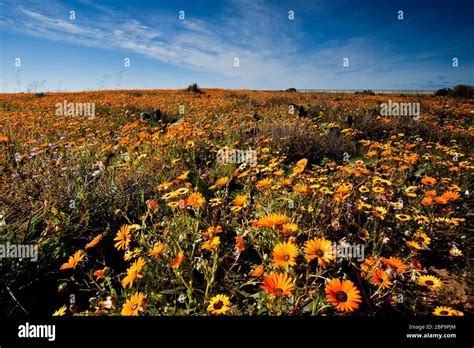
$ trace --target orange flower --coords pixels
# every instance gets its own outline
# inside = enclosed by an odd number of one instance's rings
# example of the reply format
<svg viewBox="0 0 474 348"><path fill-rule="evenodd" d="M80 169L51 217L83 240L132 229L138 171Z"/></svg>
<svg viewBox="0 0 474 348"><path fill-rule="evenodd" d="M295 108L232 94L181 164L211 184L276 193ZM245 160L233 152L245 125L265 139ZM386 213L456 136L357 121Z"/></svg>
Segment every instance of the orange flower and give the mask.
<svg viewBox="0 0 474 348"><path fill-rule="evenodd" d="M444 193L443 193L441 197L448 202L453 201L455 201L459 199L460 197L459 193L455 191L448 191Z"/></svg>
<svg viewBox="0 0 474 348"><path fill-rule="evenodd" d="M235 244L235 248L238 253L240 253L245 250L244 241L243 237L238 236L234 238L236 242Z"/></svg>
<svg viewBox="0 0 474 348"><path fill-rule="evenodd" d="M203 234L203 236L208 237L212 237L216 234L222 233L222 227L220 226L215 226L217 227L210 226Z"/></svg>
<svg viewBox="0 0 474 348"><path fill-rule="evenodd" d="M362 302L359 290L354 286L353 282L346 280L341 280L336 278L332 278L326 286L325 290L326 292L326 300L334 305L338 310L345 311L353 311L359 308L359 303Z"/></svg>
<svg viewBox="0 0 474 348"><path fill-rule="evenodd" d="M130 236L131 226L129 225L123 225L117 233L116 238L115 236L114 241L118 241L115 244L115 248L118 250L124 249L128 248L131 241L131 234Z"/></svg>
<svg viewBox="0 0 474 348"><path fill-rule="evenodd" d="M144 310L145 308L145 295L139 292L135 292L131 297L131 298L126 300L126 302L123 306L121 313L122 316L136 316L140 313L139 312Z"/></svg>
<svg viewBox="0 0 474 348"><path fill-rule="evenodd" d="M264 284L259 287L263 290L265 290L270 293L270 297L278 296L277 297L292 295L291 294L295 287L293 283L293 279L286 274L282 273L276 273L272 272L264 278L263 283Z"/></svg>
<svg viewBox="0 0 474 348"><path fill-rule="evenodd" d="M259 191L260 190L271 188L270 187L273 181L273 179L269 178L265 178L267 179L263 179L257 182L256 187Z"/></svg>
<svg viewBox="0 0 474 348"><path fill-rule="evenodd" d="M247 194L243 194L241 195L237 195L232 201L232 203L236 206L244 207L246 204L246 203L248 196Z"/></svg>
<svg viewBox="0 0 474 348"><path fill-rule="evenodd" d="M432 205L433 199L430 197L425 197L421 202L422 205L427 206Z"/></svg>
<svg viewBox="0 0 474 348"><path fill-rule="evenodd" d="M272 227L284 224L286 221L287 223L288 217L286 216L287 215L275 213L277 214L271 214L267 216L263 217L258 220L254 222L255 227Z"/></svg>
<svg viewBox="0 0 474 348"><path fill-rule="evenodd" d="M183 251L179 251L178 255L175 258L172 263L172 267L175 269L177 269L181 264L184 258L184 253Z"/></svg>
<svg viewBox="0 0 474 348"><path fill-rule="evenodd" d="M263 273L264 269L264 265L263 264L259 264L261 265L258 265L252 270L251 275L252 277L259 278Z"/></svg>
<svg viewBox="0 0 474 348"><path fill-rule="evenodd" d="M100 234L99 235L95 237L92 241L87 244L86 243L85 249L91 248L97 245L102 238L103 236L104 235Z"/></svg>
<svg viewBox="0 0 474 348"><path fill-rule="evenodd" d="M316 258L318 259L318 266L325 268L327 263L331 262L331 261L335 260L335 251L332 245L332 242L323 238L321 239L317 238L313 238L313 239L305 242L305 247L304 249L306 261L309 263L312 260Z"/></svg>
<svg viewBox="0 0 474 348"><path fill-rule="evenodd" d="M291 241L279 243L274 247L272 255L273 255L273 266L281 266L285 267L292 266L296 265L295 259L298 253L297 247Z"/></svg>
<svg viewBox="0 0 474 348"><path fill-rule="evenodd" d="M162 243L157 243L149 252L149 256L156 257L160 255L166 246L166 244Z"/></svg>
<svg viewBox="0 0 474 348"><path fill-rule="evenodd" d="M382 289L389 288L393 284L391 283L389 275L385 272L379 266L372 275L370 279L370 280L373 284L378 286L382 288Z"/></svg>
<svg viewBox="0 0 474 348"><path fill-rule="evenodd" d="M74 254L74 255L69 257L68 262L63 264L60 268L62 270L69 269L73 268L74 269L77 265L84 257L84 253L81 249Z"/></svg>
<svg viewBox="0 0 474 348"><path fill-rule="evenodd" d="M432 177L427 176L421 180L421 183L427 186L434 186L432 185L436 184L437 180L436 179Z"/></svg>
<svg viewBox="0 0 474 348"><path fill-rule="evenodd" d="M197 192L193 192L186 200L186 205L195 208L204 206L206 204L206 200L204 198L201 193Z"/></svg>
<svg viewBox="0 0 474 348"><path fill-rule="evenodd" d="M281 232L285 235L292 235L298 231L298 225L294 223L285 223L287 224L283 224Z"/></svg>
<svg viewBox="0 0 474 348"><path fill-rule="evenodd" d="M389 257L391 258L383 258L382 261L388 267L397 274L401 274L405 272L408 268L408 266L402 262L403 261L398 258L394 257Z"/></svg>
<svg viewBox="0 0 474 348"><path fill-rule="evenodd" d="M148 205L152 210L153 208L153 210L158 208L158 204L155 200L151 200L149 202L148 200Z"/></svg>
<svg viewBox="0 0 474 348"><path fill-rule="evenodd" d="M132 287L133 283L136 278L140 279L144 277L143 276L140 272L146 263L144 259L140 257L127 269L127 274L121 282L123 287L125 288L128 286Z"/></svg>
<svg viewBox="0 0 474 348"><path fill-rule="evenodd" d="M99 270L96 270L93 274L95 278L96 276L96 281L105 277L105 274L107 270L107 267L104 268Z"/></svg>

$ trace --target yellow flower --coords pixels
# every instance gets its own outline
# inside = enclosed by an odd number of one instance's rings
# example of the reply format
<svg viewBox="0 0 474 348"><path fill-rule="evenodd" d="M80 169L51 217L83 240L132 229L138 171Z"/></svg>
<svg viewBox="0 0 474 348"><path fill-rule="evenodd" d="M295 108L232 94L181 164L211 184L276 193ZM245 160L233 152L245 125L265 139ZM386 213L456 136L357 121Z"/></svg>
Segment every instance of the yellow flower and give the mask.
<svg viewBox="0 0 474 348"><path fill-rule="evenodd" d="M451 248L449 252L452 256L456 257L461 256L463 255L462 251L456 247L452 247L454 248Z"/></svg>
<svg viewBox="0 0 474 348"><path fill-rule="evenodd" d="M215 207L221 205L222 203L222 199L220 198L213 198L209 200L209 202L211 206L211 207Z"/></svg>
<svg viewBox="0 0 474 348"><path fill-rule="evenodd" d="M53 313L53 316L64 316L67 309L66 305L63 305L62 307L57 310Z"/></svg>
<svg viewBox="0 0 474 348"><path fill-rule="evenodd" d="M215 183L216 186L223 186L229 183L230 180L229 177L226 176L226 177L219 178Z"/></svg>
<svg viewBox="0 0 474 348"><path fill-rule="evenodd" d="M300 160L296 163L296 165L292 170L293 173L296 174L302 173L306 167L308 160L309 159L304 158Z"/></svg>
<svg viewBox="0 0 474 348"><path fill-rule="evenodd" d="M205 250L210 250L215 249L219 246L220 242L220 237L217 236L207 241L202 244L201 248Z"/></svg>
<svg viewBox="0 0 474 348"><path fill-rule="evenodd" d="M414 241L406 241L406 245L413 251L416 252L420 250L422 250L422 248L419 243L418 243Z"/></svg>
<svg viewBox="0 0 474 348"><path fill-rule="evenodd" d="M418 230L415 234L415 238L417 238L425 245L429 245L431 241L431 239L426 233L419 231Z"/></svg>
<svg viewBox="0 0 474 348"><path fill-rule="evenodd" d="M126 300L126 302L123 306L121 313L122 316L136 316L140 313L139 312L144 310L145 295L140 292L135 292L131 297L131 298Z"/></svg>
<svg viewBox="0 0 474 348"><path fill-rule="evenodd" d="M184 187L182 188L180 188L173 192L173 193L172 197L176 197L176 196L185 194L189 192L189 189Z"/></svg>
<svg viewBox="0 0 474 348"><path fill-rule="evenodd" d="M166 244L159 242L149 251L149 256L156 257L160 255L165 248L166 246Z"/></svg>
<svg viewBox="0 0 474 348"><path fill-rule="evenodd" d="M177 179L182 181L187 180L188 176L188 175L190 171L187 171L185 172L176 178Z"/></svg>
<svg viewBox="0 0 474 348"><path fill-rule="evenodd" d="M433 315L438 316L450 316L454 315L451 313L455 310L450 307L443 306L439 306L435 308L433 312Z"/></svg>
<svg viewBox="0 0 474 348"><path fill-rule="evenodd" d="M430 288L437 288L441 286L442 284L440 279L434 276L428 275L424 275L426 276L420 276L418 279L418 284L429 287Z"/></svg>
<svg viewBox="0 0 474 348"><path fill-rule="evenodd" d="M383 220L385 219L385 215L387 214L387 210L384 208L380 206L376 206L378 207L374 207L372 211L374 215L375 216L380 219Z"/></svg>
<svg viewBox="0 0 474 348"><path fill-rule="evenodd" d="M225 295L220 294L215 296L211 299L209 306L207 307L207 311L215 315L225 314L230 308L230 302L229 297Z"/></svg>
<svg viewBox="0 0 474 348"><path fill-rule="evenodd" d="M113 240L118 242L114 245L117 250L125 249L128 248L131 241L131 234L130 236L131 226L129 225L123 225L117 233L116 237Z"/></svg>
<svg viewBox="0 0 474 348"><path fill-rule="evenodd" d="M371 190L375 193L382 193L386 190L382 187L378 186L379 187L375 187Z"/></svg>
<svg viewBox="0 0 474 348"><path fill-rule="evenodd" d="M395 214L395 216L398 220L402 221L406 221L411 220L411 217L409 215L403 214Z"/></svg>

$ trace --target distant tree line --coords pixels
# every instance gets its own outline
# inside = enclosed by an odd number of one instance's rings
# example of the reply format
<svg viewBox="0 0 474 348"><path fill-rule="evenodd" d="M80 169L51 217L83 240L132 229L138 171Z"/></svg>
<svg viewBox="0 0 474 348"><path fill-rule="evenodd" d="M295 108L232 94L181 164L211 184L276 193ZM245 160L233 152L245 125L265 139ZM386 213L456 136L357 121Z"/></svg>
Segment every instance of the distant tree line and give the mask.
<svg viewBox="0 0 474 348"><path fill-rule="evenodd" d="M474 98L474 88L473 86L465 85L460 84L455 86L451 89L452 88L445 88L437 90L435 94L437 96L449 97L462 98Z"/></svg>

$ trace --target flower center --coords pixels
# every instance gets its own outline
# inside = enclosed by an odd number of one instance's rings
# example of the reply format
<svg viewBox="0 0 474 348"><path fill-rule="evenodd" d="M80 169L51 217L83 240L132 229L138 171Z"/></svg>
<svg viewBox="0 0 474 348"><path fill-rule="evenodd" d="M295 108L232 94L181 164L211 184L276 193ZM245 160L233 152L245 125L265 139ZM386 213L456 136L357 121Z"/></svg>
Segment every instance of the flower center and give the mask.
<svg viewBox="0 0 474 348"><path fill-rule="evenodd" d="M435 285L434 284L434 282L430 280L426 280L428 281L425 281L425 284L429 286Z"/></svg>
<svg viewBox="0 0 474 348"><path fill-rule="evenodd" d="M442 315L447 315L450 313L448 311L444 311L444 310L439 313Z"/></svg>
<svg viewBox="0 0 474 348"><path fill-rule="evenodd" d="M346 302L348 298L347 294L343 291L338 291L336 294L336 299L340 302Z"/></svg>
<svg viewBox="0 0 474 348"><path fill-rule="evenodd" d="M138 308L138 304L135 303L134 305L133 303L132 310L136 310Z"/></svg>
<svg viewBox="0 0 474 348"><path fill-rule="evenodd" d="M218 310L222 308L223 306L223 302L220 300L218 301L214 304L214 309Z"/></svg>
<svg viewBox="0 0 474 348"><path fill-rule="evenodd" d="M276 294L278 295L282 295L283 291L284 290L280 288L276 288L275 291Z"/></svg>
<svg viewBox="0 0 474 348"><path fill-rule="evenodd" d="M324 251L320 249L318 249L315 254L316 254L317 257L323 257L324 255Z"/></svg>
<svg viewBox="0 0 474 348"><path fill-rule="evenodd" d="M290 256L289 255L285 255L283 258L284 261L288 261L290 258Z"/></svg>

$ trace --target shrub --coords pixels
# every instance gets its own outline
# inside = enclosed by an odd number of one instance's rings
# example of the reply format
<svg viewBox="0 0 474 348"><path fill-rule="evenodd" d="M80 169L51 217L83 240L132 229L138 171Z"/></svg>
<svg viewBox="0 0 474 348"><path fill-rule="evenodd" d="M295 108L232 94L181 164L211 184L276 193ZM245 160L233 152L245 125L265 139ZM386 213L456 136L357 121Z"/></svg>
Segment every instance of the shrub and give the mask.
<svg viewBox="0 0 474 348"><path fill-rule="evenodd" d="M196 93L200 94L204 93L199 87L197 83L193 83L193 84L188 86L187 89L188 92Z"/></svg>
<svg viewBox="0 0 474 348"><path fill-rule="evenodd" d="M435 96L449 97L460 98L474 98L474 87L468 85L464 85L460 84L462 85L457 85L452 89L450 88L446 88L440 89L435 92Z"/></svg>

